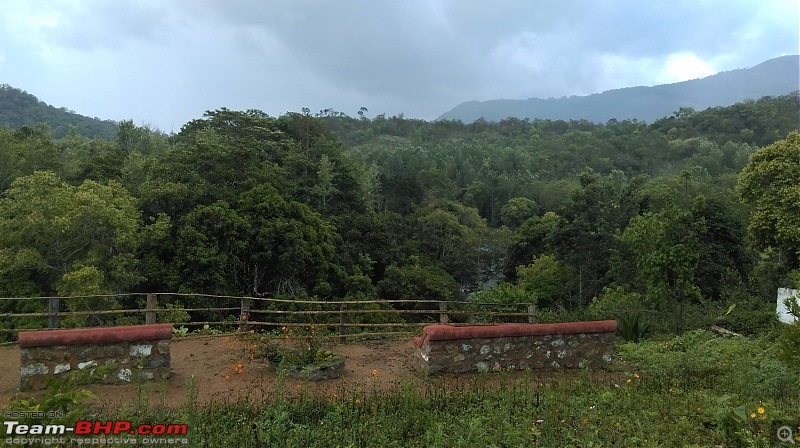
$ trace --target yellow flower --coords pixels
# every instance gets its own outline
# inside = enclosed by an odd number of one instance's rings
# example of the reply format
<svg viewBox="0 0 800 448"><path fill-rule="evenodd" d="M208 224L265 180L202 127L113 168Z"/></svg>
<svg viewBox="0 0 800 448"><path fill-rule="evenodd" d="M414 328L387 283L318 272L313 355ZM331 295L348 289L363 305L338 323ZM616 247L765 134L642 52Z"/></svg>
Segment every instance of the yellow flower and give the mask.
<svg viewBox="0 0 800 448"><path fill-rule="evenodd" d="M750 415L751 419L755 419L756 418L756 414L755 413L751 413Z"/></svg>
<svg viewBox="0 0 800 448"><path fill-rule="evenodd" d="M765 413L765 409L763 407L759 407L757 410L758 415L759 414L763 414Z"/></svg>
<svg viewBox="0 0 800 448"><path fill-rule="evenodd" d="M633 376L634 378L638 379L640 377L638 373L634 373Z"/></svg>
<svg viewBox="0 0 800 448"><path fill-rule="evenodd" d="M374 377L379 377L379 373L377 369L376 369L372 371L371 374Z"/></svg>
<svg viewBox="0 0 800 448"><path fill-rule="evenodd" d="M629 379L626 380L627 383L630 383L631 381L630 377Z"/></svg>

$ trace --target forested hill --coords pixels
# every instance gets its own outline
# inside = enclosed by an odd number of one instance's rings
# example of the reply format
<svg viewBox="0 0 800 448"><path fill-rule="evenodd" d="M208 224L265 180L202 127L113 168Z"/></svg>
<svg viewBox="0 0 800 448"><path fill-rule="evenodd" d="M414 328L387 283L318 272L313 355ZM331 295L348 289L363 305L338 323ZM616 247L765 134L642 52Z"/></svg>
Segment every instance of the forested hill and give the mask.
<svg viewBox="0 0 800 448"><path fill-rule="evenodd" d="M709 107L730 105L743 100L786 94L800 89L800 56L794 55L771 59L751 68L723 72L705 78L670 84L647 87L635 87L612 90L587 96L576 96L546 99L532 98L526 100L498 99L483 101L468 101L441 115L438 119L459 120L469 123L483 117L486 121L497 121L507 117L553 119L582 119L603 123L611 119L636 119L651 122L683 107L701 110Z"/></svg>
<svg viewBox="0 0 800 448"><path fill-rule="evenodd" d="M12 128L19 128L23 126L34 126L41 123L47 123L55 138L61 138L67 135L71 126L75 127L78 134L85 137L92 138L96 137L111 140L116 136L118 124L114 121L88 117L78 114L63 107L59 108L46 104L33 95L7 84L0 84L0 126Z"/></svg>
<svg viewBox="0 0 800 448"><path fill-rule="evenodd" d="M290 113L275 118L259 111L212 110L168 136L123 120L113 140L88 139L74 133L57 140L43 127L0 128L0 297L65 295L76 296L150 291L327 299L473 300L477 303L536 303L542 320L564 320L566 311L582 319L602 319L642 310L665 317L652 321L663 329L696 328L736 304L729 317L753 322L752 309L767 322L774 319L774 292L800 264L800 221L794 197L798 197L800 98L794 94L765 98L697 112L687 109L650 123L634 120L613 120L606 122L508 119L497 122L424 121L395 117L352 117L333 111ZM136 298L68 301L69 310L135 309ZM43 326L9 317L18 304L0 300L0 328L26 328ZM229 317L192 312L194 322L218 321ZM92 317L93 324L111 324L110 317ZM504 275L505 281L483 292Z"/></svg>

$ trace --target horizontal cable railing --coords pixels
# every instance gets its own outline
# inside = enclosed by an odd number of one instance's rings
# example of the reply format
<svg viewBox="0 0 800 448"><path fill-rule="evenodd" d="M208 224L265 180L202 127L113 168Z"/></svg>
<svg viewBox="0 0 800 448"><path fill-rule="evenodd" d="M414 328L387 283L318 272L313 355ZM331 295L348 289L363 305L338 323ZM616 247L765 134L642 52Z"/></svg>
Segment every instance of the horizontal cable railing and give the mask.
<svg viewBox="0 0 800 448"><path fill-rule="evenodd" d="M436 300L311 300L180 293L126 293L128 294L59 297L22 297L0 298L0 335L14 335L20 331L64 328L65 323L71 328L86 326L114 326L120 324L108 319L113 317L126 318L126 324L174 323L177 327L230 326L240 331L286 327L328 327L338 329L339 336L362 335L368 329L407 330L398 332L408 333L410 329L434 323L467 324L496 323L510 320L536 322L536 307L529 303L499 304ZM200 306L199 301L227 301L229 306ZM177 313L184 313L180 322L167 322ZM128 300L127 307L113 309L119 300ZM38 302L40 311L21 311L35 308L29 302ZM93 310L87 301L102 301L93 305L97 310ZM137 300L136 308L131 307L131 300ZM174 305L176 299L182 300L180 305ZM102 305L112 309L99 309ZM354 334L353 328L361 331Z"/></svg>

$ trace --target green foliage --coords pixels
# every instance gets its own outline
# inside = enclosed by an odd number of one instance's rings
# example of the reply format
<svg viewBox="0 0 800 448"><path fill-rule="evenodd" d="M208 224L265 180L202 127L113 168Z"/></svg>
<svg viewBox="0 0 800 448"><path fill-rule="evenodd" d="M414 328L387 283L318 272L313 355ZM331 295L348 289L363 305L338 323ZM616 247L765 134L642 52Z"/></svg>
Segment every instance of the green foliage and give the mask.
<svg viewBox="0 0 800 448"><path fill-rule="evenodd" d="M535 305L537 302L537 296L532 292L527 291L518 285L508 282L503 282L497 284L486 290L479 291L471 295L469 299L470 303L468 309L472 311L477 311L484 310L498 312L526 312L527 310L519 304L530 304ZM481 323L496 322L499 318L488 315L484 316L478 315L470 316L470 322ZM528 322L525 318L513 319L504 316L501 321L506 322L514 320Z"/></svg>
<svg viewBox="0 0 800 448"><path fill-rule="evenodd" d="M480 217L475 209L466 207L457 203L442 203L438 207L428 210L417 220L418 236L423 254L429 259L434 261L463 285L475 286L478 273L476 269L480 252L479 237L485 228L485 221Z"/></svg>
<svg viewBox="0 0 800 448"><path fill-rule="evenodd" d="M698 239L705 231L705 222L701 219L696 219L691 213L672 206L657 214L649 213L635 217L622 235L621 240L634 254L639 277L644 282L650 303L655 306L671 309L673 332L680 333L683 329L684 307L691 299L699 297L699 290L693 282L701 250Z"/></svg>
<svg viewBox="0 0 800 448"><path fill-rule="evenodd" d="M717 317L717 325L740 334L751 336L765 336L774 335L780 327L775 312L775 305L772 301L768 302L759 297L753 296L747 291L737 288L729 299L728 309L724 314Z"/></svg>
<svg viewBox="0 0 800 448"><path fill-rule="evenodd" d="M783 140L778 141L753 153L748 164L740 174L737 190L743 201L753 207L748 230L761 250L771 247L784 251L790 260L790 268L797 268L800 264L800 228L797 224L800 220L800 212L796 206L800 201L800 184L797 180L800 176L800 132L792 132Z"/></svg>
<svg viewBox="0 0 800 448"><path fill-rule="evenodd" d="M552 320L647 311L656 334L668 323L689 328L719 323L754 334L773 325L756 302L772 296L798 258L791 244L757 240L761 254L752 253L744 243L744 229L766 216L761 235L792 235L791 194L793 130L797 130L797 94L700 111L685 109L652 124L634 120L586 121L504 119L498 123L409 120L401 116L351 117L332 110L270 116L260 111L211 110L172 136L127 121L116 124L116 138L90 141L77 130L53 137L56 124L0 130L0 296L31 296L60 293L92 296L67 302L69 309L92 310L133 306L99 297L103 293L165 290L236 295L368 299L395 298L451 300L504 280L510 282L483 297L506 306L515 296L538 301L540 315ZM591 299L616 286L640 295L641 311L590 305ZM752 153L754 162L743 172L738 192L753 206L755 221L748 222L749 209L734 193L738 173ZM388 323L401 316L360 314L352 319ZM35 320L3 319L3 325L17 328L37 325ZM736 311L717 323L720 309L737 302ZM7 301L2 312L28 310L29 306ZM785 209L786 220L778 222L767 212ZM518 268L533 269L528 279L518 279ZM774 169L780 171L777 184L770 181ZM387 306L357 304L358 309ZM114 322L135 323L128 316ZM42 311L41 302L29 311Z"/></svg>
<svg viewBox="0 0 800 448"><path fill-rule="evenodd" d="M719 337L705 330L693 330L668 340L657 340L653 338L636 343L621 344L619 348L621 361L635 365L648 376L672 382L675 388L691 387L687 383L695 383L697 387L708 387L718 395L734 392L743 398L747 397L763 400L796 395L793 384L800 379L798 372L777 359L774 353L774 340L727 337Z"/></svg>
<svg viewBox="0 0 800 448"><path fill-rule="evenodd" d="M158 321L164 323L170 323L177 324L190 322L190 316L188 312L184 310L184 306L180 303L168 303L164 305L163 310L158 312L157 317Z"/></svg>
<svg viewBox="0 0 800 448"><path fill-rule="evenodd" d="M775 446L774 422L796 422L800 417L795 401L800 397L795 387L797 376L778 376L758 355L769 346L769 341L738 338L722 339L705 332L688 332L682 336L666 340L620 344L620 358L613 371L600 374L586 373L542 376L534 372L493 375L490 381L481 374L458 384L434 379L373 388L340 386L331 397L311 392L288 396L283 377L276 375L276 393L261 403L251 399L210 403L200 408L192 401L178 412L191 420L192 440L212 446L223 444L235 446L423 446L427 447L474 446ZM703 365L704 374L699 374L690 361L700 361L709 351L713 359ZM133 416L134 424L152 419L152 411ZM713 371L704 369L722 361L730 363ZM776 390L770 390L780 381L786 381Z"/></svg>
<svg viewBox="0 0 800 448"><path fill-rule="evenodd" d="M78 114L63 107L59 108L46 104L33 95L7 84L0 84L0 125L11 128L18 128L24 126L32 126L38 123L48 123L55 137L60 138L66 136L73 128L76 133L89 138L102 138L108 140L113 139L117 129L117 125L114 121L88 117Z"/></svg>
<svg viewBox="0 0 800 448"><path fill-rule="evenodd" d="M568 292L567 285L573 274L571 269L558 262L552 255L542 255L526 266L517 267L517 286L530 295L537 298L537 302L544 307L566 303Z"/></svg>
<svg viewBox="0 0 800 448"><path fill-rule="evenodd" d="M646 322L641 314L632 314L623 315L618 321L618 326L617 333L623 341L636 343L645 337L650 330L651 326L650 324Z"/></svg>
<svg viewBox="0 0 800 448"><path fill-rule="evenodd" d="M736 441L738 433L743 429L748 421L746 407L744 404L736 406L732 403L734 397L727 395L723 395L717 399L716 406L710 409L710 413L718 426L724 434L727 440L731 442Z"/></svg>
<svg viewBox="0 0 800 448"><path fill-rule="evenodd" d="M413 300L456 301L460 296L459 285L447 272L435 266L429 265L423 265L418 262L402 266L393 265L388 267L384 277L377 285L378 296L388 300ZM438 304L418 304L421 309L438 310ZM402 305L398 303L397 308L407 309L415 304ZM422 315L418 314L412 317L418 320Z"/></svg>
<svg viewBox="0 0 800 448"><path fill-rule="evenodd" d="M62 376L49 379L44 394L37 398L12 400L8 410L15 411L51 413L61 415L54 418L48 418L49 424L56 424L73 425L77 420L86 418L87 407L84 401L88 398L96 398L92 392L82 386L90 382L100 380L115 371L116 365L111 362L102 366L92 367L88 366L83 369L74 370ZM21 424L41 423L41 418L19 418Z"/></svg>
<svg viewBox="0 0 800 448"><path fill-rule="evenodd" d="M637 314L646 309L642 295L634 291L627 291L624 287L618 286L616 287L606 287L600 295L594 298L587 308L587 312L591 319L615 319L628 313Z"/></svg>
<svg viewBox="0 0 800 448"><path fill-rule="evenodd" d="M88 180L77 186L67 185L51 172L37 172L29 176L18 178L0 201L0 267L0 276L24 273L37 286L38 294L50 295L54 293L87 295L125 290L142 281L135 253L154 229L142 226L139 219L140 215L134 200L122 186L113 181L103 184Z"/></svg>
<svg viewBox="0 0 800 448"><path fill-rule="evenodd" d="M523 197L517 197L509 200L501 209L501 222L510 228L516 228L526 221L528 219L536 215L538 211L538 205L530 199Z"/></svg>

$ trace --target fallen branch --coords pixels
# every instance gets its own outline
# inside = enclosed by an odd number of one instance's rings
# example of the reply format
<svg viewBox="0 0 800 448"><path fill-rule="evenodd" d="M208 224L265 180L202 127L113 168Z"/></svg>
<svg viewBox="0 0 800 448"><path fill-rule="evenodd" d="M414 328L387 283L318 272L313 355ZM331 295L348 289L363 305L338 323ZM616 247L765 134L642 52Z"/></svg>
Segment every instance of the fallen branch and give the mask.
<svg viewBox="0 0 800 448"><path fill-rule="evenodd" d="M709 328L713 331L717 333L725 336L742 337L744 336L742 335L737 333L715 325L713 325Z"/></svg>

